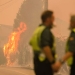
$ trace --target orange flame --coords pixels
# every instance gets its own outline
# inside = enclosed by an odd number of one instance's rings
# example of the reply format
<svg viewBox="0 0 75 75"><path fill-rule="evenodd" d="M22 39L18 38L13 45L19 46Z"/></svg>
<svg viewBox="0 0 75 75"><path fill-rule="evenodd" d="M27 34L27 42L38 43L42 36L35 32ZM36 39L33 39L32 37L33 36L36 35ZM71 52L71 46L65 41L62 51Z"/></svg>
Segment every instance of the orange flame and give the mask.
<svg viewBox="0 0 75 75"><path fill-rule="evenodd" d="M8 43L6 45L5 44L3 49L4 51L4 56L6 57L7 61L7 65L12 65L16 59L17 58L15 58L18 53L19 55L18 46L18 41L19 43L21 33L22 33L27 29L25 23L21 22L20 25L16 30L17 31L12 32L9 37Z"/></svg>

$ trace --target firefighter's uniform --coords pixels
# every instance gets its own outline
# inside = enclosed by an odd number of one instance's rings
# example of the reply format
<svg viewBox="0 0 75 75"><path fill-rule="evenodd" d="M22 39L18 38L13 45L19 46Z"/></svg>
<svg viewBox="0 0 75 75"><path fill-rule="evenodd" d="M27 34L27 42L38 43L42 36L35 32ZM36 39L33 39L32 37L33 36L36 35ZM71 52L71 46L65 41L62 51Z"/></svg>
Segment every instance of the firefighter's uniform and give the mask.
<svg viewBox="0 0 75 75"><path fill-rule="evenodd" d="M45 25L41 24L34 32L34 33L30 41L30 46L31 44L34 54L34 70L36 75L53 75L53 70L52 72L51 64L48 60L44 54L42 50L43 47L48 46L51 48L53 57L55 58L55 48L54 37L50 29L51 28L46 27Z"/></svg>
<svg viewBox="0 0 75 75"><path fill-rule="evenodd" d="M69 37L68 40L66 48L66 52L69 51L74 53L74 55L67 60L68 65L71 67L70 75L75 75L75 28L73 29L72 29Z"/></svg>

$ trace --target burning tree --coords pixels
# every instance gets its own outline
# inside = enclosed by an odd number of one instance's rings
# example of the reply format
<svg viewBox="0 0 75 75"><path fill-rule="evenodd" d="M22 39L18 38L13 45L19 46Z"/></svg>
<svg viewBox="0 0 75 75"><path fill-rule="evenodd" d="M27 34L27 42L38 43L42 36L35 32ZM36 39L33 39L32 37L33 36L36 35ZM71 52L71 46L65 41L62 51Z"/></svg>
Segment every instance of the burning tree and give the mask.
<svg viewBox="0 0 75 75"><path fill-rule="evenodd" d="M14 64L14 63L18 58L19 53L18 46L20 38L20 35L26 30L26 26L25 23L21 22L19 27L14 30L10 35L9 38L8 43L4 45L4 50L3 48L4 52L4 56L6 57L7 61L7 65L9 65L9 66Z"/></svg>
<svg viewBox="0 0 75 75"><path fill-rule="evenodd" d="M19 56L19 65L26 66L30 64L28 63L33 64L32 61L33 63L32 59L33 55L31 51L29 44L28 46L29 42L29 41L31 37L33 32L40 22L40 16L41 12L48 8L47 6L48 2L48 0L24 0L21 6L22 7L20 7L15 19L14 18L13 30L19 26L20 22L23 22L27 24L27 31L21 35L19 43L19 48L18 48L20 53ZM33 68L33 67L31 64L32 68ZM27 44L27 48L26 46ZM28 57L27 55L28 53ZM30 57L32 58L29 58ZM28 61L29 60L31 61Z"/></svg>

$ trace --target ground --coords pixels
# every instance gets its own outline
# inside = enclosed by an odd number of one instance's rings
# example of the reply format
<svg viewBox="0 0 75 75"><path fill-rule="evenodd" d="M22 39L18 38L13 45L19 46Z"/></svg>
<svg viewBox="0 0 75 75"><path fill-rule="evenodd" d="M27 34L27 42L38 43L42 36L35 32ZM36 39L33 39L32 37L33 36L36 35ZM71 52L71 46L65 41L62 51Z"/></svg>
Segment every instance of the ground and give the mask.
<svg viewBox="0 0 75 75"><path fill-rule="evenodd" d="M21 68L14 68L4 67L0 67L0 75L34 75L34 74L33 70L29 69Z"/></svg>
<svg viewBox="0 0 75 75"><path fill-rule="evenodd" d="M0 75L35 75L33 69L26 68L20 67L4 67L0 66ZM54 75L69 75L65 73L65 72L64 70L61 74L61 72L57 74Z"/></svg>

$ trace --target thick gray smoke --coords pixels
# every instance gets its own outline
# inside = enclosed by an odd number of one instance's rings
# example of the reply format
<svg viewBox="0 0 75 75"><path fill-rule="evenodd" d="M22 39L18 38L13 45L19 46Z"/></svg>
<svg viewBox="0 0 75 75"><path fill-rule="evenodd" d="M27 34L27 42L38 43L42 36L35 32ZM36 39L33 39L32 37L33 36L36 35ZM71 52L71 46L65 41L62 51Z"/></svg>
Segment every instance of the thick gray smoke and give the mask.
<svg viewBox="0 0 75 75"><path fill-rule="evenodd" d="M24 0L24 1L20 8L15 20L14 21L14 25L12 26L14 26L13 30L15 30L18 26L19 28L20 22L21 22L25 23L27 26L27 30L22 34L19 42L19 46L18 49L20 53L19 55L18 62L19 60L19 65L26 66L27 68L27 66L32 68L33 67L32 63L32 59L33 53L29 45L29 39L30 39L33 32L36 28L41 22L40 21L40 15L42 12L43 11L46 9L47 9L48 5L48 1L46 0Z"/></svg>

